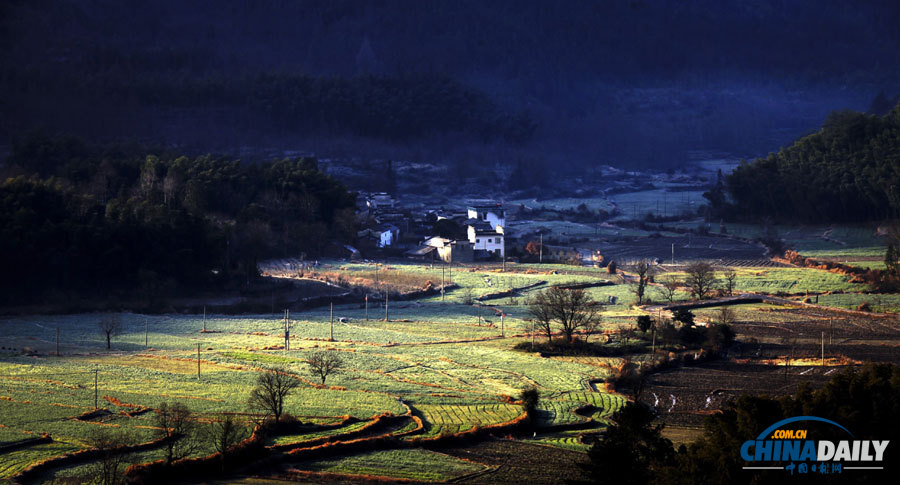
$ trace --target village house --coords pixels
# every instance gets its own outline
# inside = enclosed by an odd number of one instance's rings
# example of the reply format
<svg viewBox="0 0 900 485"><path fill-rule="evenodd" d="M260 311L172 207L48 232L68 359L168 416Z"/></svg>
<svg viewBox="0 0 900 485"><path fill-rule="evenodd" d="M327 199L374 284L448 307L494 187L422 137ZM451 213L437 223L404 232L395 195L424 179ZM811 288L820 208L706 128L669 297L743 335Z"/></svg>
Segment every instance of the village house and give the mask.
<svg viewBox="0 0 900 485"><path fill-rule="evenodd" d="M378 247L383 248L392 246L396 242L399 237L399 228L393 224L387 223L381 223L373 230L378 239Z"/></svg>
<svg viewBox="0 0 900 485"><path fill-rule="evenodd" d="M473 245L467 241L458 241L440 237L431 237L424 242L424 245L436 248L438 258L445 262L470 262L474 260Z"/></svg>
<svg viewBox="0 0 900 485"><path fill-rule="evenodd" d="M367 241L366 246L373 246L379 248L385 248L394 246L399 236L399 229L396 225L388 223L381 223L374 227L363 229L357 233L358 240Z"/></svg>
<svg viewBox="0 0 900 485"><path fill-rule="evenodd" d="M467 215L470 220L482 221L488 223L492 229L502 233L502 229L505 225L506 212L500 203L491 203L489 204L472 205L467 208Z"/></svg>
<svg viewBox="0 0 900 485"><path fill-rule="evenodd" d="M472 244L476 256L485 257L505 257L505 241L504 231L506 212L500 203L487 203L469 206L467 210L468 219L466 221L468 241Z"/></svg>
<svg viewBox="0 0 900 485"><path fill-rule="evenodd" d="M505 244L503 230L501 225L497 225L495 230L489 223L469 219L467 226L468 241L472 244L477 256L479 251L483 251L482 256L494 256L505 257Z"/></svg>
<svg viewBox="0 0 900 485"><path fill-rule="evenodd" d="M473 245L467 241L458 241L435 236L427 239L418 247L407 252L407 256L428 261L435 259L448 263L466 263L474 261L474 252Z"/></svg>

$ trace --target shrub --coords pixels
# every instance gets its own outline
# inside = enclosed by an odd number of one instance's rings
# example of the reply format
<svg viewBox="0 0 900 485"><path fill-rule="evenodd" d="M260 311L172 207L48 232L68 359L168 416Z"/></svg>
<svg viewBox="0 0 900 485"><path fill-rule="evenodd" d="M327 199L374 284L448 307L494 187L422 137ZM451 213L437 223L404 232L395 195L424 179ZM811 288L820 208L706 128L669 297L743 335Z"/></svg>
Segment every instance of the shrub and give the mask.
<svg viewBox="0 0 900 485"><path fill-rule="evenodd" d="M651 327L653 322L650 316L646 315L641 315L637 317L636 325L641 332L647 332Z"/></svg>
<svg viewBox="0 0 900 485"><path fill-rule="evenodd" d="M686 326L694 326L694 314L690 310L686 309L678 309L673 312L673 320L680 322Z"/></svg>
<svg viewBox="0 0 900 485"><path fill-rule="evenodd" d="M540 393L536 388L532 387L521 391L520 398L528 416L533 416L537 408L540 398Z"/></svg>

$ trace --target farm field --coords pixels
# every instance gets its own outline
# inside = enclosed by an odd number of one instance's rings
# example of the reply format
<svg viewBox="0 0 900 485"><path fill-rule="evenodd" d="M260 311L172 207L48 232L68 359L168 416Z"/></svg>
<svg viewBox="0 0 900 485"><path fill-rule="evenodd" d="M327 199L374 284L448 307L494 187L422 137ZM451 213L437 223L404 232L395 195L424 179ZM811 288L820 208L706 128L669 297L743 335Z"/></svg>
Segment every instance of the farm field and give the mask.
<svg viewBox="0 0 900 485"><path fill-rule="evenodd" d="M683 368L656 375L642 399L661 410L672 438L684 443L694 436L705 411L740 392L763 392L771 379L784 379L777 392L789 392L799 380L825 381L831 368L870 359L895 360L900 331L895 319L844 313L866 303L875 312L900 312L897 295L864 294L868 287L839 274L765 260L761 247L735 239L667 233L652 237L644 230L625 236L608 233L603 251L618 261L625 274L609 275L605 268L551 264L490 263L448 266L402 261L373 263L324 260L307 275L344 285L367 285L371 299L334 305L334 323L328 306L292 312L291 349L284 351L281 314L230 315L118 314L122 326L109 351L97 325L107 314L17 316L0 318L0 445L50 433L53 443L36 444L2 454L0 480L10 478L32 464L86 448L98 428L125 431L133 445L157 438L153 411L161 402L183 403L200 415L202 428L233 412L247 435L256 418L246 402L260 372L280 367L302 383L284 404L286 412L313 426L269 439L264 445L295 449L336 440L390 435L407 444L399 448L289 462L271 473L272 478L310 479L341 476L380 476L417 481L502 481L509 471L496 460L513 446L578 460L626 398L591 385L607 377L623 360L615 357L547 357L511 349L516 343L532 341L526 301L552 284L599 283L585 291L604 305L601 333L631 328L642 309L634 307L628 262L661 254L653 273L684 279L684 262L703 259L737 271L737 292L794 295L819 292L819 306L804 307L758 304L734 306L740 350L721 366ZM536 387L542 395L537 411L539 431L528 440L483 442L475 460L462 447L428 450L411 445L415 439L437 439L513 422L525 412L515 398L526 387ZM340 356L345 368L321 385L305 365L311 354L324 349ZM387 322L380 291L413 291L440 284L442 266L446 282L459 285L445 294L390 302ZM95 463L58 467L42 475L42 480L77 479L93 473ZM827 369L812 368L823 331L828 333ZM161 448L126 455L126 463L145 463L162 458ZM831 233L867 245L865 230ZM718 308L696 309L697 321L716 321ZM372 427L384 415L403 416L388 427ZM833 242L797 238L824 252ZM477 298L522 287L515 294L478 302ZM77 420L93 408L97 405L110 413ZM745 384L721 386L743 373L751 377ZM205 445L192 453L197 458L214 452ZM676 243L676 265L664 259ZM685 301L690 295L681 288L674 300ZM648 294L656 302L663 297L651 287ZM784 373L785 355L794 362ZM531 470L532 464L524 460L520 470Z"/></svg>
<svg viewBox="0 0 900 485"><path fill-rule="evenodd" d="M741 266L733 268L737 274L735 291L740 292L775 294L799 294L835 291L857 292L869 290L868 285L850 282L851 277L818 269L789 267L763 267ZM682 279L686 276L683 272L677 271L677 267L671 274Z"/></svg>
<svg viewBox="0 0 900 485"><path fill-rule="evenodd" d="M642 191L617 194L610 196L610 202L616 206L621 212L620 219L629 219L642 220L649 214L663 217L684 214L682 213L696 214L698 208L707 201L702 197L703 191L669 191L665 189L655 189Z"/></svg>
<svg viewBox="0 0 900 485"><path fill-rule="evenodd" d="M542 199L524 199L510 200L507 203L513 206L524 206L530 209L538 209L545 208L551 210L572 210L583 204L591 211L603 210L608 211L612 209L612 206L606 197L597 197L595 198L564 198Z"/></svg>
<svg viewBox="0 0 900 485"><path fill-rule="evenodd" d="M480 471L484 471L488 467L475 463L469 462L441 453L419 449L395 450L370 452L338 459L316 460L304 463L300 469L313 471L372 476L383 476L420 481L444 481Z"/></svg>
<svg viewBox="0 0 900 485"><path fill-rule="evenodd" d="M333 424L349 415L364 421L339 428L277 437L271 444L299 443L362 430L375 415L409 413L422 418L423 430L409 424L394 432L415 432L410 437L438 437L516 420L524 410L508 398L533 385L548 397L539 406L543 425L550 426L594 420L596 428L625 401L621 397L591 390L587 381L606 378L610 368L577 361L560 361L511 350L513 344L529 338L523 304L473 306L460 304L457 289L442 303L439 296L390 304L391 321L386 322L373 303L368 321L360 304L336 305L334 339L331 343L330 311L320 308L291 314L294 319L290 351L281 350L281 315L223 316L120 314L122 333L113 337L110 351L96 325L106 314L5 317L0 322L4 329L0 342L0 441L8 443L49 432L55 442L6 453L1 479L9 478L31 464L87 447L96 428L124 430L134 445L155 438L153 411L163 401L184 403L208 423L220 419L223 413L237 413L242 426L252 424L246 401L260 371L279 366L301 380L301 386L286 401L284 410L306 423ZM390 477L440 481L485 468L425 450L398 450L347 461L322 461L311 467L319 471L359 474L380 474L396 470ZM482 294L543 280L560 283L593 278L581 274L539 273L524 266L521 272L499 274L490 269L454 272L454 282ZM313 352L327 349L339 354L346 365L344 371L328 378L326 387L316 386L303 361ZM423 475L412 465L406 471L391 464L408 459L439 463L434 475ZM90 472L91 464L58 468L43 478L82 477ZM125 461L136 463L160 459L160 449L130 454ZM110 414L83 420L74 418L94 408L96 378L97 407L109 409ZM434 274L427 266L390 265L413 274ZM496 311L506 311L503 339ZM574 413L577 407L592 406L588 417ZM610 327L623 316L610 308ZM626 287L612 286L591 289L623 292ZM212 448L197 449L194 456L208 456ZM61 356L55 356L57 328ZM196 373L198 344L200 376Z"/></svg>
<svg viewBox="0 0 900 485"><path fill-rule="evenodd" d="M894 294L865 294L848 293L842 294L819 295L818 300L820 305L842 308L853 310L857 309L861 305L868 304L872 311L883 313L900 313L900 295Z"/></svg>
<svg viewBox="0 0 900 485"><path fill-rule="evenodd" d="M868 361L900 363L900 320L893 316L869 316L836 311L823 307L800 307L766 304L747 304L728 307L734 312L736 320L733 327L741 344L729 353L729 359L666 370L652 375L640 400L658 410L661 419L666 425L666 435L675 441L695 436L707 413L743 393L776 396L795 392L801 382L817 388L829 380L831 375L845 367ZM702 320L715 320L718 308L695 309L696 316ZM822 366L823 343L825 362Z"/></svg>

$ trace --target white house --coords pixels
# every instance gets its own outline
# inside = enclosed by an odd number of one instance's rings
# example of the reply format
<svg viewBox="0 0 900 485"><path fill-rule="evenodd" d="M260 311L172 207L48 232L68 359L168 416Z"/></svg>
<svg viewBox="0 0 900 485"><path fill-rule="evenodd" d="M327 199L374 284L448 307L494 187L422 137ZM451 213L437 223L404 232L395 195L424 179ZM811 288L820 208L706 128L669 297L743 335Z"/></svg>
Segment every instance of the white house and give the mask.
<svg viewBox="0 0 900 485"><path fill-rule="evenodd" d="M467 207L467 216L470 220L474 219L479 221L486 222L490 225L492 229L502 233L505 226L505 210L501 204L496 203L491 204L475 205Z"/></svg>
<svg viewBox="0 0 900 485"><path fill-rule="evenodd" d="M382 248L392 246L398 237L399 235L399 228L392 224L381 224L375 228L374 233L378 240L378 247Z"/></svg>
<svg viewBox="0 0 900 485"><path fill-rule="evenodd" d="M482 222L469 224L467 229L469 242L473 244L473 249L477 251L482 250L505 258L505 251L504 236L502 232L502 226L499 226L499 230L492 229L489 223Z"/></svg>

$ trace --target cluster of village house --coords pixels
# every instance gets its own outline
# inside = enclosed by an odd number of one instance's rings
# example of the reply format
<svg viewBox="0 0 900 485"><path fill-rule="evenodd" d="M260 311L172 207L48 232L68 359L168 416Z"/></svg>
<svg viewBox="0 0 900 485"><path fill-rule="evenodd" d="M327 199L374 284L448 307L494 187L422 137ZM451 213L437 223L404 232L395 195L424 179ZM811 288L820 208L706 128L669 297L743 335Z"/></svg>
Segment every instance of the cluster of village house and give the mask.
<svg viewBox="0 0 900 485"><path fill-rule="evenodd" d="M359 200L358 215L365 228L358 232L353 256L366 258L385 255L400 256L426 260L463 263L481 260L500 260L506 257L510 249L516 247L521 250L527 242L538 235L520 235L512 238L506 231L507 212L503 205L495 201L479 201L471 203L464 211L447 211L439 209L423 209L418 211L400 210L392 197L385 193L360 194ZM545 244L543 255L546 261L566 261L582 256L576 248ZM435 222L446 219L463 229L465 234L455 238L440 237L432 232Z"/></svg>

